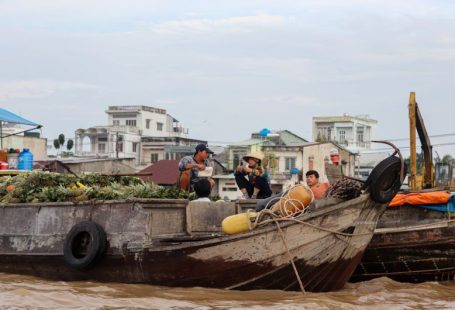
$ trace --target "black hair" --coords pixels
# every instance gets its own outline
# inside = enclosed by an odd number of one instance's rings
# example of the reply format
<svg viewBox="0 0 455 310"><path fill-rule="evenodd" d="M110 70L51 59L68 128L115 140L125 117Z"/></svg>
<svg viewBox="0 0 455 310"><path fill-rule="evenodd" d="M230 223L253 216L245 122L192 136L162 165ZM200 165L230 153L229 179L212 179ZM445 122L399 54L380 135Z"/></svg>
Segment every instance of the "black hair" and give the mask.
<svg viewBox="0 0 455 310"><path fill-rule="evenodd" d="M305 177L311 176L309 175L313 175L317 178L319 178L319 173L315 170L311 170L307 171L305 175L307 176Z"/></svg>
<svg viewBox="0 0 455 310"><path fill-rule="evenodd" d="M202 178L198 180L197 180L194 185L194 189L196 193L199 198L209 197L211 190L211 186L210 181L206 178Z"/></svg>

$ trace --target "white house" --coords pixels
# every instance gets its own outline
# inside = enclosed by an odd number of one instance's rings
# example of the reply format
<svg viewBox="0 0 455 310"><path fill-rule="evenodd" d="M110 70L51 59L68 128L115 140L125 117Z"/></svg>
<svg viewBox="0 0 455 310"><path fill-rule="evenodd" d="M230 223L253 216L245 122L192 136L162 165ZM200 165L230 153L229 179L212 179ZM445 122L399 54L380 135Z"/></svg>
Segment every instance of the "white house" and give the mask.
<svg viewBox="0 0 455 310"><path fill-rule="evenodd" d="M108 126L97 126L85 129L77 129L75 133L75 156L90 156L120 158L130 157L135 158L137 165L144 165L156 162L163 159L179 159L175 154L179 150L167 150L171 146L182 146L186 147L182 152L188 152L186 148L191 148L195 145L204 141L192 139L188 138L189 130L181 125L177 120L167 113L165 109L139 105L132 106L109 106L106 112L108 116Z"/></svg>
<svg viewBox="0 0 455 310"><path fill-rule="evenodd" d="M320 142L329 141L333 141L350 150L351 151L356 152L371 148L371 140L374 140L374 130L377 125L377 121L366 115L352 116L345 114L341 116L323 116L313 117L312 132L313 141Z"/></svg>

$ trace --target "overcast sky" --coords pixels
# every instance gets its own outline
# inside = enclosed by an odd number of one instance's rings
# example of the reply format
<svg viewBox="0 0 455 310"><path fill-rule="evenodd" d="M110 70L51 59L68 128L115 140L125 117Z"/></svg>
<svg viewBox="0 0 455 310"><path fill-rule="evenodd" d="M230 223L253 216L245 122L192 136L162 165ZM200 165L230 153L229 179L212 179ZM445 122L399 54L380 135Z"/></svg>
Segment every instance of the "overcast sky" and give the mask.
<svg viewBox="0 0 455 310"><path fill-rule="evenodd" d="M76 129L107 124L106 108L110 105L146 105L164 108L190 130L190 136L212 142L231 142L243 140L263 128L290 130L307 139L311 140L311 121L313 116L350 114L354 115L367 114L378 121L377 137L391 139L409 137L407 106L410 91L415 91L430 135L454 133L455 109L452 91L455 84L455 1L367 1L363 0L327 1L322 0L290 1L187 1L120 1L68 0L14 1L0 0L0 106L43 125L43 136L53 139L61 132L72 138ZM455 142L455 135L431 140L434 144ZM455 148L438 146L436 150L442 155ZM407 141L397 141L398 145L407 146Z"/></svg>

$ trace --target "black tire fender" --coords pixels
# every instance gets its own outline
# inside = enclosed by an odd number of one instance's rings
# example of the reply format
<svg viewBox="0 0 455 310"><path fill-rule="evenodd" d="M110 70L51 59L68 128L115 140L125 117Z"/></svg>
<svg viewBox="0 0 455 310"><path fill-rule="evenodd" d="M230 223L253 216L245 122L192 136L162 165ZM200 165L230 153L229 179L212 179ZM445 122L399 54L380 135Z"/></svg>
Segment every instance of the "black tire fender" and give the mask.
<svg viewBox="0 0 455 310"><path fill-rule="evenodd" d="M402 183L400 179L401 167L401 159L395 156L390 156L382 161L373 169L368 178L365 184L370 194L372 199L376 202L381 203L386 203L390 202L393 198L399 191ZM406 164L404 168L404 174L406 174Z"/></svg>
<svg viewBox="0 0 455 310"><path fill-rule="evenodd" d="M63 251L65 263L70 267L81 270L86 270L92 267L102 258L106 251L108 245L106 235L103 228L93 221L82 221L73 226L67 235L65 241Z"/></svg>

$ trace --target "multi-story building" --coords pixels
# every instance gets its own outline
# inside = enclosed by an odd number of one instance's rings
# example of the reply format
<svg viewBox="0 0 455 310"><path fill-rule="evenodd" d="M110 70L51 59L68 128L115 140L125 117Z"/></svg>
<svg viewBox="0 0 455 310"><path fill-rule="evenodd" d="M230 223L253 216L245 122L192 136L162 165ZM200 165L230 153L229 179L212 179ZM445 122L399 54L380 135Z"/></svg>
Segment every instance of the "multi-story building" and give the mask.
<svg viewBox="0 0 455 310"><path fill-rule="evenodd" d="M249 153L256 151L262 151L265 155L264 163L268 167L270 174L271 187L273 192L280 192L284 184L291 179L291 175L297 173L301 173L303 166L303 146L309 143L308 141L287 130L273 131L266 135L262 135L259 133L253 133L250 139L229 145L226 151L226 161L228 169L232 171L241 161L243 157ZM229 197L241 194L239 193L234 181L231 174L231 180L226 176L220 177L220 188L228 188L233 192L230 196L227 192L220 193L221 196L225 195ZM230 186L225 186L222 182L229 182Z"/></svg>
<svg viewBox="0 0 455 310"><path fill-rule="evenodd" d="M196 144L206 142L188 137L189 130L181 125L177 120L167 113L165 109L146 106L109 106L106 112L108 116L108 126L97 126L85 129L78 129L75 133L75 154L81 156L91 156L120 158L129 157L136 158L136 165L145 165L156 162L163 159L178 159L183 155L188 153Z"/></svg>
<svg viewBox="0 0 455 310"><path fill-rule="evenodd" d="M374 130L378 122L366 115L352 116L345 114L341 116L327 116L313 117L313 127L312 129L313 141L319 142L332 141L352 151L357 151L369 149L371 145L370 141L373 140L374 134Z"/></svg>

